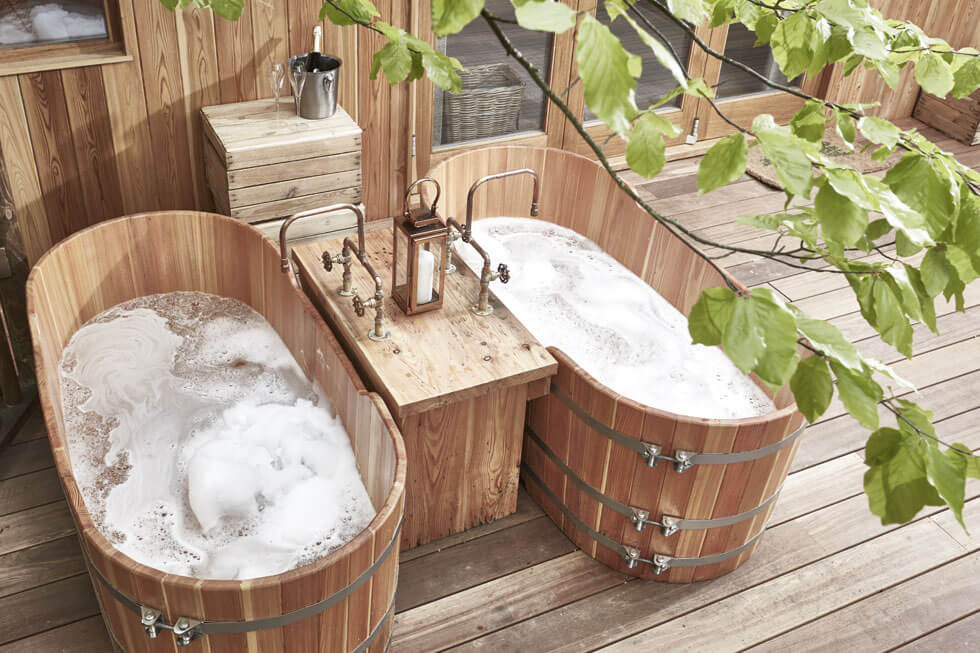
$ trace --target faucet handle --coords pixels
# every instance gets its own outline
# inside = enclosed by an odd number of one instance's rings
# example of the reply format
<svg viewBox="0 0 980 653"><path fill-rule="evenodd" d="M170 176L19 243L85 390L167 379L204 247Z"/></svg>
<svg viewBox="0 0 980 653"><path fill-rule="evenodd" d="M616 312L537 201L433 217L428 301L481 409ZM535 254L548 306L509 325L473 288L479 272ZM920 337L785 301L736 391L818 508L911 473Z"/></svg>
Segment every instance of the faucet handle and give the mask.
<svg viewBox="0 0 980 653"><path fill-rule="evenodd" d="M507 284L510 279L510 274L508 266L504 263L500 263L497 269L498 273L498 277L501 283Z"/></svg>
<svg viewBox="0 0 980 653"><path fill-rule="evenodd" d="M365 313L365 304L361 299L359 295L354 295L352 302L355 312L358 317L363 317Z"/></svg>
<svg viewBox="0 0 980 653"><path fill-rule="evenodd" d="M324 251L321 256L322 262L324 269L328 272L332 271L334 261L334 257L331 256L328 251Z"/></svg>

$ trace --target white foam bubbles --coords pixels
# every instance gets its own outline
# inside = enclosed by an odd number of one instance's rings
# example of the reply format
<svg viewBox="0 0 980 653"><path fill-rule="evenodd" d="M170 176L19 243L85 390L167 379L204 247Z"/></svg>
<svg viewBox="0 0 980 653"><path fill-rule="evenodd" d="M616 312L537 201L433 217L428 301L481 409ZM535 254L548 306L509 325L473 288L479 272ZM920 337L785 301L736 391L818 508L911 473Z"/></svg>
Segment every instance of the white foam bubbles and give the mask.
<svg viewBox="0 0 980 653"><path fill-rule="evenodd" d="M121 551L138 561L164 571L203 578L242 579L280 573L313 560L344 544L365 528L376 514L359 476L347 434L325 397L316 393L277 334L261 316L241 302L202 293L171 293L144 297L117 306L95 317L75 334L62 355L61 377L69 448L74 474L95 524Z"/></svg>
<svg viewBox="0 0 980 653"><path fill-rule="evenodd" d="M488 251L494 263L507 262L513 278L508 285L496 284L493 292L542 344L559 348L610 389L637 402L682 415L709 418L741 418L761 415L776 409L770 398L754 383L739 371L719 348L692 344L685 317L646 283L593 243L573 230L540 220L504 217L479 219L473 225L474 238ZM473 271L480 271L483 260L468 246L457 241L455 251Z"/></svg>

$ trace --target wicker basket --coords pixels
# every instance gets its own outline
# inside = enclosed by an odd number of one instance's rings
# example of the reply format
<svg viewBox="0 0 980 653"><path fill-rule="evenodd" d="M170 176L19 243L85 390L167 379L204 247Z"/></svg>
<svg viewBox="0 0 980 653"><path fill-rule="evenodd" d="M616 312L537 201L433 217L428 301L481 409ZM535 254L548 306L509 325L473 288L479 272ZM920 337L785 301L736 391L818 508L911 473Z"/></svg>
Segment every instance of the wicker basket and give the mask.
<svg viewBox="0 0 980 653"><path fill-rule="evenodd" d="M459 94L443 93L442 143L448 143L494 137L512 133L518 129L518 122L525 84L507 63L472 67L460 73L463 89Z"/></svg>

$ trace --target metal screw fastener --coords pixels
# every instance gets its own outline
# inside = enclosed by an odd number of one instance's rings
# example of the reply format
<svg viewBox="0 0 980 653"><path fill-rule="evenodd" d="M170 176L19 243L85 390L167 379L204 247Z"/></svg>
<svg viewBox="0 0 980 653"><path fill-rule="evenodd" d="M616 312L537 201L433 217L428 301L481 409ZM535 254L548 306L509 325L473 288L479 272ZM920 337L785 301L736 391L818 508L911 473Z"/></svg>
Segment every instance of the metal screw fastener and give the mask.
<svg viewBox="0 0 980 653"><path fill-rule="evenodd" d="M671 557L658 554L655 554L653 557L652 564L653 571L657 576L668 570L670 567Z"/></svg>
<svg viewBox="0 0 980 653"><path fill-rule="evenodd" d="M661 517L661 529L663 537L668 537L675 533L679 530L679 519L676 517L665 515Z"/></svg>
<svg viewBox="0 0 980 653"><path fill-rule="evenodd" d="M178 646L188 646L201 634L196 631L202 622L198 620L182 617L179 618L174 626L173 631L177 641Z"/></svg>
<svg viewBox="0 0 980 653"><path fill-rule="evenodd" d="M626 546L624 549L624 559L626 562L628 569L633 569L637 566L640 555L639 550L635 548Z"/></svg>
<svg viewBox="0 0 980 653"><path fill-rule="evenodd" d="M648 466L652 468L656 466L660 455L663 449L658 445L648 444L642 455Z"/></svg>
<svg viewBox="0 0 980 653"><path fill-rule="evenodd" d="M647 510L634 508L630 516L630 520L634 527L638 532L642 532L644 529L650 513Z"/></svg>
<svg viewBox="0 0 980 653"><path fill-rule="evenodd" d="M162 618L162 611L142 606L140 607L141 615L141 624L144 628L146 634L148 638L153 639L158 636L160 629L159 623Z"/></svg>
<svg viewBox="0 0 980 653"><path fill-rule="evenodd" d="M693 466L693 457L696 455L695 452L683 450L675 450L674 455L675 462L674 465L676 473L682 473Z"/></svg>

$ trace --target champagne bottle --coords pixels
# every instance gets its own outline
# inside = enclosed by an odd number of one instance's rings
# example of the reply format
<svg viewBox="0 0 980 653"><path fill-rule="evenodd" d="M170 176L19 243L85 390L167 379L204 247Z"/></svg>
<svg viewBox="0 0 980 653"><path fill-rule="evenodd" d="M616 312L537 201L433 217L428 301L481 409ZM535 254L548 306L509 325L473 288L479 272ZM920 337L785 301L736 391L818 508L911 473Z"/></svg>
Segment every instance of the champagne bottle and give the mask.
<svg viewBox="0 0 980 653"><path fill-rule="evenodd" d="M318 25L314 27L314 43L312 51L307 55L306 66L306 72L318 72L320 69L320 64L322 40L322 27Z"/></svg>

